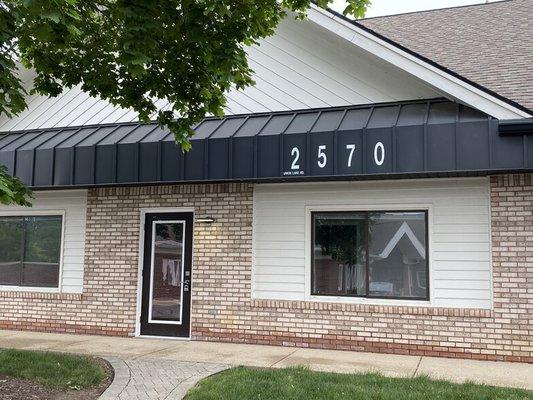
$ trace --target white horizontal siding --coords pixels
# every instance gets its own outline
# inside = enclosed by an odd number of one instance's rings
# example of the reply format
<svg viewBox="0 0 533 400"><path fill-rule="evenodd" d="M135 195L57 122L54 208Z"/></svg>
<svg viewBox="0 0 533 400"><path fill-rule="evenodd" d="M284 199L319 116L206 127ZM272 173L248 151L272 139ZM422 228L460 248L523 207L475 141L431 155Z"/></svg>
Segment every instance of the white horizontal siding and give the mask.
<svg viewBox="0 0 533 400"><path fill-rule="evenodd" d="M257 185L254 194L254 241L253 294L255 298L298 300L309 300L309 271L310 267L309 246L306 242L310 237L306 220L311 209L344 208L363 209L367 207L375 209L429 208L430 292L430 305L437 307L490 308L492 292L490 257L490 228L488 182L485 178L470 178L387 182L355 182L316 184L271 184Z"/></svg>
<svg viewBox="0 0 533 400"><path fill-rule="evenodd" d="M402 100L439 97L443 94L429 87L418 78L408 74L329 32L310 21L297 21L290 17L279 24L275 35L260 41L259 45L248 48L249 62L254 72L255 86L240 90L233 90L228 93L227 114L249 113L374 103ZM91 97L78 87L72 87L53 99L33 94L28 97L28 109L12 119L0 115L0 131L6 131L135 121L137 117L135 112L118 108L105 101ZM33 77L29 72L25 71L23 79L29 89Z"/></svg>
<svg viewBox="0 0 533 400"><path fill-rule="evenodd" d="M46 191L34 193L35 197L30 208L13 206L4 206L0 205L0 215L10 214L31 215L32 213L54 211L52 212L64 213L64 227L63 248L61 272L60 278L61 282L61 291L67 293L81 293L83 288L84 259L85 251L85 238L86 216L87 192L84 190L76 190L72 191ZM4 287L9 290L11 287ZM20 290L24 290L23 286Z"/></svg>

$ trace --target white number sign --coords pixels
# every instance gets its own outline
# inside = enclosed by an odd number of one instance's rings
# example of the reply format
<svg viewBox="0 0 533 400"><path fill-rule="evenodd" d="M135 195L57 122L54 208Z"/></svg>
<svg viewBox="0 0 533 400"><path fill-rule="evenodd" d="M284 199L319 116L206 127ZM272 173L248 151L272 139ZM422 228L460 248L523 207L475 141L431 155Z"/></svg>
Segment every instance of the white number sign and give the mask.
<svg viewBox="0 0 533 400"><path fill-rule="evenodd" d="M298 162L300 154L299 150L297 147L293 147L291 151L291 156L294 157L291 165L291 169L294 170L299 170L300 168Z"/></svg>
<svg viewBox="0 0 533 400"><path fill-rule="evenodd" d="M356 148L355 144L347 144L346 147L347 150L350 150L347 163L347 166L350 167L352 166L352 161L354 152Z"/></svg>
<svg viewBox="0 0 533 400"><path fill-rule="evenodd" d="M317 160L318 165L320 168L324 168L326 166L327 162L327 157L324 151L326 150L326 145L319 145L318 148L318 162Z"/></svg>
<svg viewBox="0 0 533 400"><path fill-rule="evenodd" d="M376 165L380 166L384 163L385 157L385 151L384 146L382 142L377 142L374 149L374 160L376 164Z"/></svg>

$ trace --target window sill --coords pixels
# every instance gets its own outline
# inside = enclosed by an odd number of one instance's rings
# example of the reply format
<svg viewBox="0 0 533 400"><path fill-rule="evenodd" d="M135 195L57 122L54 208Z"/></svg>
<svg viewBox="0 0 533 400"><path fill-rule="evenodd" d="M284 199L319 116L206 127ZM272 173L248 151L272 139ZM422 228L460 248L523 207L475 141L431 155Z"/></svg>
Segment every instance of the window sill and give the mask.
<svg viewBox="0 0 533 400"><path fill-rule="evenodd" d="M4 286L0 286L0 298L5 299L18 299L22 298L27 299L34 299L57 300L79 301L82 300L82 293L65 293L59 292L57 288L55 288L52 290L41 290L46 288L27 288L15 287L11 288Z"/></svg>

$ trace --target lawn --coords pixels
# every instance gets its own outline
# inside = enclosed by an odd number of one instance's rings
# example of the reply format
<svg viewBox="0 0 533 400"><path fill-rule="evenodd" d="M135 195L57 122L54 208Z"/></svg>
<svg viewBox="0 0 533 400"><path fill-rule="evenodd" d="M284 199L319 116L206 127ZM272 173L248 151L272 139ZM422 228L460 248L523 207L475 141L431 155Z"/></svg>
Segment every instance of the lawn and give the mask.
<svg viewBox="0 0 533 400"><path fill-rule="evenodd" d="M517 400L533 399L533 392L515 389L498 388L470 383L456 384L444 381L432 380L426 377L406 378L390 378L375 374L343 374L314 372L302 367L282 369L258 369L239 367L212 376L202 381L188 393L184 400L329 400L438 400L442 399L451 400L492 400L496 399Z"/></svg>
<svg viewBox="0 0 533 400"><path fill-rule="evenodd" d="M79 390L94 387L100 385L107 377L106 372L102 366L93 359L88 357L53 353L5 349L0 349L0 376L3 376L36 381L45 387L53 389L72 389Z"/></svg>

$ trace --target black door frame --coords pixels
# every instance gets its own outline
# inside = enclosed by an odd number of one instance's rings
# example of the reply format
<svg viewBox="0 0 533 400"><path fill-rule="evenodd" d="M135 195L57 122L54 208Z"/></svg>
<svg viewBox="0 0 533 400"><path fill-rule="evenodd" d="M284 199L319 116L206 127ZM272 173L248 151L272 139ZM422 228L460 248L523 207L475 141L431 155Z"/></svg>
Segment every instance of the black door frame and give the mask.
<svg viewBox="0 0 533 400"><path fill-rule="evenodd" d="M141 209L141 213L140 217L141 221L139 243L139 260L138 275L136 320L135 329L135 335L139 337L157 337L182 340L190 340L191 335L192 309L192 279L193 259L194 237L194 210L187 208L153 208L148 209ZM144 312L148 306L145 302L144 276L146 261L151 262L151 253L152 239L151 234L147 235L147 232L151 232L152 226L147 228L147 216L154 216L169 220L183 220L186 222L185 227L185 260L190 266L190 276L183 279L189 279L189 287L186 304L183 305L182 312L182 325L172 325L186 329L187 335L180 334L172 335L161 334L143 333L143 322L147 323ZM184 319L185 315L188 316L187 320ZM146 246L150 243L149 247Z"/></svg>

